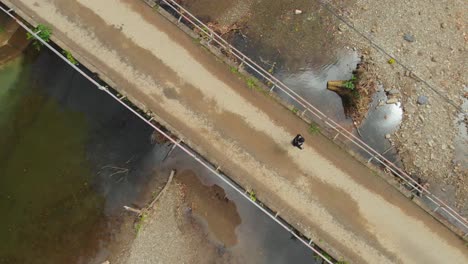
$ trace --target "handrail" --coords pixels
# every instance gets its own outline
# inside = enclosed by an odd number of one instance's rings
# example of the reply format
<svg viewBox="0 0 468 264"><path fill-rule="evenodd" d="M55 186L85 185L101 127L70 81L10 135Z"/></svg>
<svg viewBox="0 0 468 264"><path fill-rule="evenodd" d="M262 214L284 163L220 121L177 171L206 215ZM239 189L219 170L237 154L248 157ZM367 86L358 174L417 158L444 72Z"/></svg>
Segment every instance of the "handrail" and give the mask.
<svg viewBox="0 0 468 264"><path fill-rule="evenodd" d="M293 100L304 108L304 114L308 111L335 131L371 156L395 175L402 180L412 188L420 191L430 201L436 206L434 212L440 209L448 214L454 220L464 228L465 237L468 233L468 220L462 216L455 210L423 186L401 169L359 138L344 128L339 124L318 109L307 100L302 97L293 90L251 59L229 43L223 38L179 4L173 0L160 0L163 2L175 12L180 15L179 20L183 18L203 33L213 41L235 57L243 64L247 66L257 74L264 78L273 85L270 90L271 92L274 88L278 88Z"/></svg>
<svg viewBox="0 0 468 264"><path fill-rule="evenodd" d="M122 100L122 97L119 97L112 93L107 87L103 86L92 77L87 74L76 65L71 62L61 53L44 40L27 26L20 20L10 13L15 11L11 8L7 10L0 5L0 9L17 22L22 27L66 63L94 85L100 90L106 93L134 114L143 121L161 134L172 143L208 170L233 189L244 198L248 200L253 205L286 230L303 244L310 249L324 261L329 264L334 264L326 254L320 250L316 248L314 243L311 238L308 242L299 234L295 230L293 226L285 222L278 213L274 214L258 202L251 199L247 192L238 187L235 182L221 173L210 164L202 159L196 152L192 150L182 142L172 137L162 129L151 122L152 118L148 120L141 114L135 110L128 104Z"/></svg>

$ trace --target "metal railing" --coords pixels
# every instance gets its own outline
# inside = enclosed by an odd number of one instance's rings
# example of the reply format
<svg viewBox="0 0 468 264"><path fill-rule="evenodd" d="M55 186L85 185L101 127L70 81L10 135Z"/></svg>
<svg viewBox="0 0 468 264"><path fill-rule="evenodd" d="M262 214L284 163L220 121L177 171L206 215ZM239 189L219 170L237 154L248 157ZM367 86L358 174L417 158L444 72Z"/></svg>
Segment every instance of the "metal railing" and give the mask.
<svg viewBox="0 0 468 264"><path fill-rule="evenodd" d="M173 0L161 0L160 2L165 4L173 11L179 15L178 22L187 22L208 38L208 44L213 43L217 44L223 51L233 56L240 61L240 65L245 65L256 74L264 78L267 82L271 84L270 93L275 89L279 89L291 99L304 108L302 115L309 113L322 122L338 134L332 139L335 140L339 134L351 142L360 149L371 156L375 160L391 172L410 187L411 189L420 191L423 196L435 206L433 213L440 211L446 214L439 213L440 217L445 218L454 226L461 230L465 237L468 236L468 221L454 209L428 190L405 172L367 144L359 138L341 126L318 109L266 70L233 46L188 11L182 6ZM453 225L457 222L460 225Z"/></svg>
<svg viewBox="0 0 468 264"><path fill-rule="evenodd" d="M296 229L281 218L278 211L276 213L262 205L259 201L255 201L251 199L249 193L238 185L228 177L221 173L218 168L214 168L210 163L205 160L194 151L184 144L181 140L171 137L171 135L158 126L153 123L153 117L147 118L144 116L123 100L126 96L120 96L115 94L86 73L76 65L69 61L63 54L41 38L38 34L38 31L34 32L19 19L12 14L15 11L11 8L7 9L3 8L0 1L0 10L16 21L16 22L36 39L55 54L66 63L94 85L100 90L106 93L134 114L144 122L150 126L181 150L192 158L197 162L219 178L257 208L278 224L304 245L311 250L325 262L329 264L335 264L325 252L318 248L316 246L312 239L308 239L298 233Z"/></svg>

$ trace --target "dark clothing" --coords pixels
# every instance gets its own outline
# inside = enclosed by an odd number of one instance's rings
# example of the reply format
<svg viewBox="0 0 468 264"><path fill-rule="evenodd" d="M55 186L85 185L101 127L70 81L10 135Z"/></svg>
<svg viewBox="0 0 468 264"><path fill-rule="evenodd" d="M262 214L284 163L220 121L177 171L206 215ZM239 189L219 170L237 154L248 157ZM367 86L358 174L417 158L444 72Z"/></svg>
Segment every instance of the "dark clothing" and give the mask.
<svg viewBox="0 0 468 264"><path fill-rule="evenodd" d="M299 134L293 139L292 144L292 145L301 149L302 149L302 146L305 141L306 140L302 137L303 136Z"/></svg>

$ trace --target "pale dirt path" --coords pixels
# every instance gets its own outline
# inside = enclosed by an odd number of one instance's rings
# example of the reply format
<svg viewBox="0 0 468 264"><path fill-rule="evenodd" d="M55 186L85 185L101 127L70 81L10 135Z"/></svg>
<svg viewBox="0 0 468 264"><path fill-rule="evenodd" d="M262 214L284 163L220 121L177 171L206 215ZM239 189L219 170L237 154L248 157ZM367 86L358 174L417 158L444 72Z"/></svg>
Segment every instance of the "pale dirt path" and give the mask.
<svg viewBox="0 0 468 264"><path fill-rule="evenodd" d="M218 72L210 64L216 63L200 51L174 27L155 15L141 16L147 9L136 12L125 3L113 0L45 1L24 0L16 1L55 27L56 35L67 44L76 48L80 55L91 60L122 89L154 110L166 122L190 140L191 145L211 159L219 162L232 177L244 184L254 188L262 199L290 214L289 220L298 225L307 233L321 236L347 258L356 262L381 263L468 263L467 253L462 243L393 190L385 187L371 179L373 175L346 155L320 137L314 137L314 147L309 145L301 152L291 148L289 142L293 135L290 127L294 126L297 131L304 131L302 122L285 115L284 110L270 105L274 104L259 95L252 95L255 99L243 97L241 84L228 74ZM158 70L141 68L146 62ZM379 193L372 191L369 187L378 189ZM254 106L253 101L261 106Z"/></svg>

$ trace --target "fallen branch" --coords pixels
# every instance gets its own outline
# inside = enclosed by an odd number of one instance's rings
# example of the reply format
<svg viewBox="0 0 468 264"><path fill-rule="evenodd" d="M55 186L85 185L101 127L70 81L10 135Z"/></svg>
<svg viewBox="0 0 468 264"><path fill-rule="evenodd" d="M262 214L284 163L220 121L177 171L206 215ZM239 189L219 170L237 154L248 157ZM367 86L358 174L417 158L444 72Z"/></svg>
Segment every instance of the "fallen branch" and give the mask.
<svg viewBox="0 0 468 264"><path fill-rule="evenodd" d="M140 210L127 206L123 206L125 210L132 212L137 214L138 217L140 217L145 214L145 212L149 211L150 210L154 207L154 205L159 199L167 189L172 181L173 177L174 176L176 171L173 169L170 174L169 178L167 182L161 191L150 203L147 207Z"/></svg>
<svg viewBox="0 0 468 264"><path fill-rule="evenodd" d="M152 200L150 204L149 203L148 209L152 209L154 206L154 205L163 194L169 186L172 181L174 175L176 171L173 169L170 174L169 178L166 184L161 191L157 196L157 197Z"/></svg>
<svg viewBox="0 0 468 264"><path fill-rule="evenodd" d="M123 206L125 210L135 213L139 215L140 215L142 210L137 209L127 206Z"/></svg>

